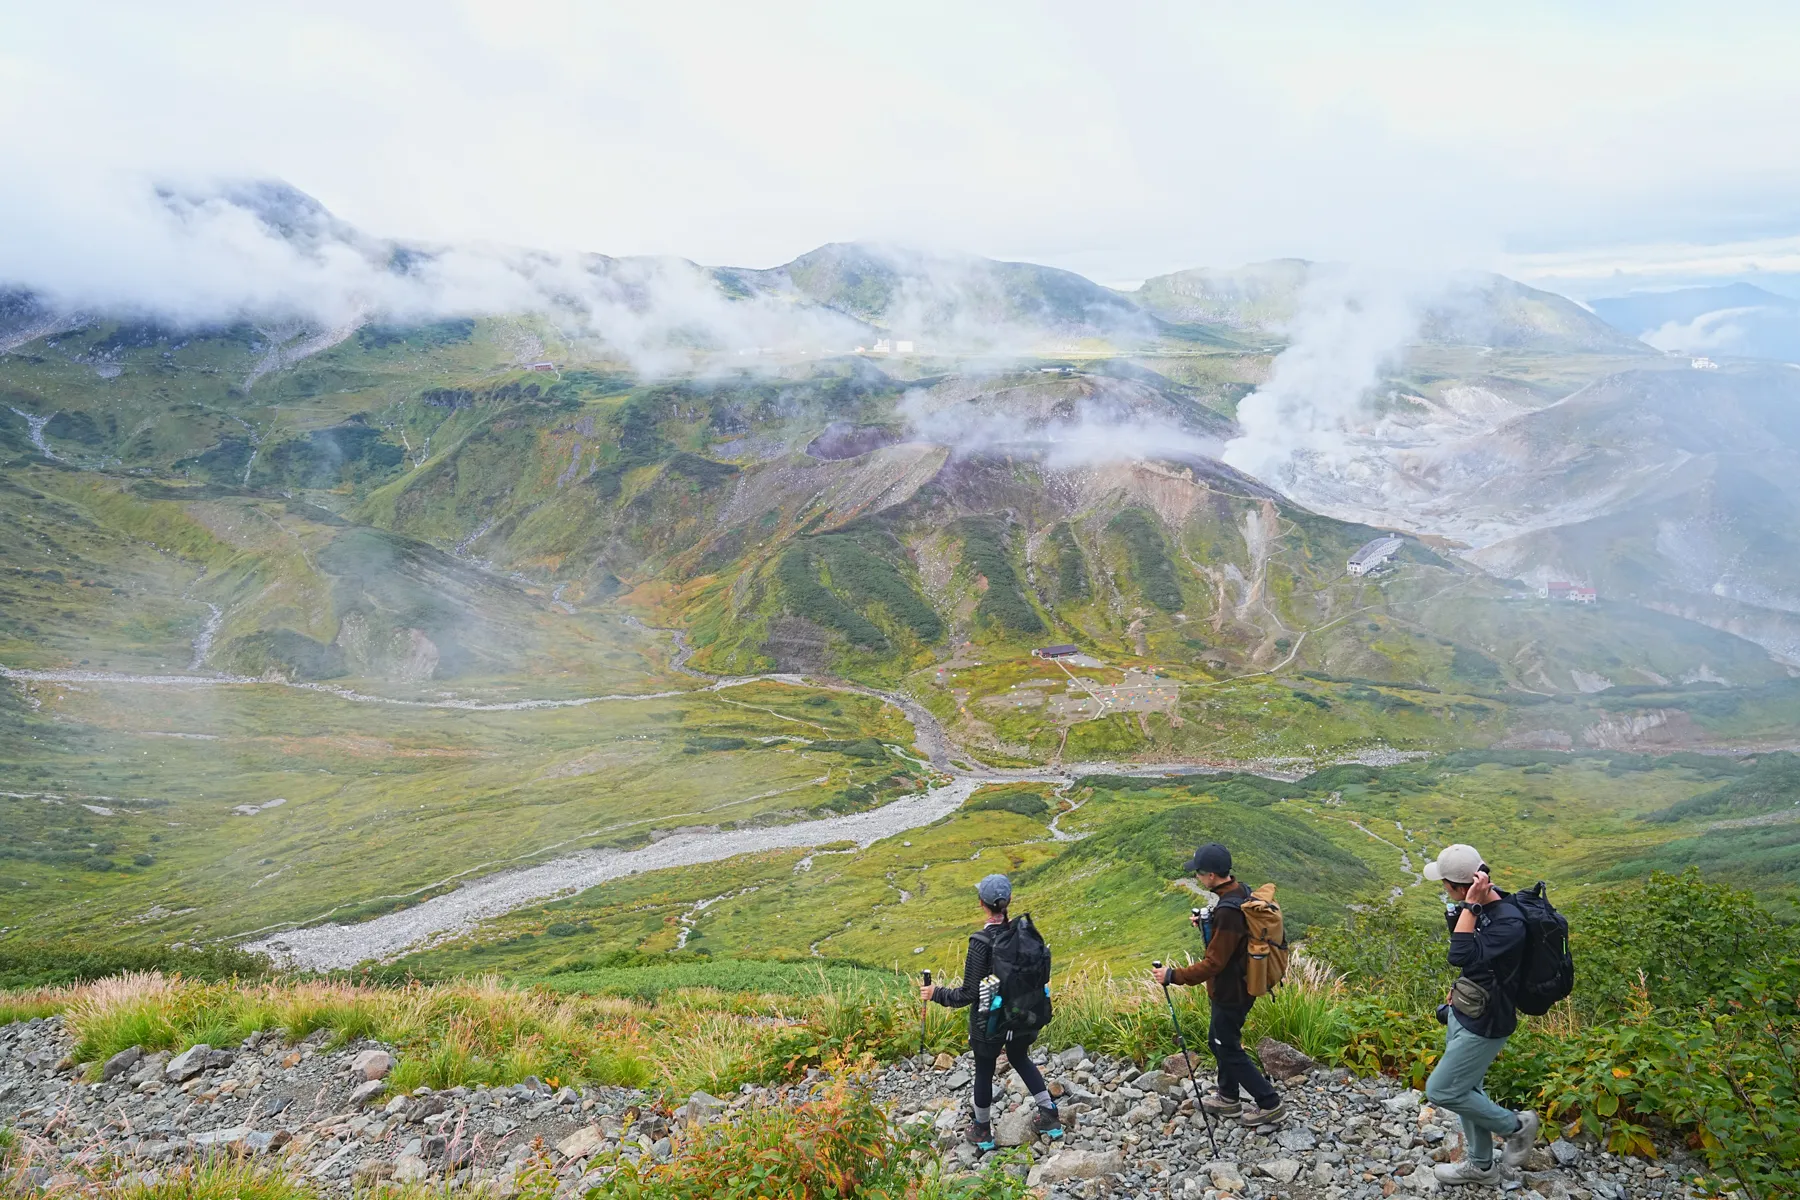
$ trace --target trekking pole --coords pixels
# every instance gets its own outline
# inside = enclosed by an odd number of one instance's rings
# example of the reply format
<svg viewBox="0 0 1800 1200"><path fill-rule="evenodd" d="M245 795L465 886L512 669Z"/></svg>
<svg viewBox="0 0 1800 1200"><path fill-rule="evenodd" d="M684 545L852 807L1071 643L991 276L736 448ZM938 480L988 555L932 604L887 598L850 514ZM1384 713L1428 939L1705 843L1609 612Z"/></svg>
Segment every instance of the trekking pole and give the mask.
<svg viewBox="0 0 1800 1200"><path fill-rule="evenodd" d="M921 1008L920 1041L920 1054L924 1055L926 1047L926 1030L928 1006L928 1002L922 1001ZM930 969L926 969L921 972L924 986L930 986L932 981Z"/></svg>
<svg viewBox="0 0 1800 1200"><path fill-rule="evenodd" d="M1178 1046L1181 1050L1187 1069L1194 1096L1196 1107L1200 1112L1215 1158L1218 1156L1218 1150L1202 1095L1198 1086L1192 1061L1185 1040L1180 1022L1167 983L1162 983L1162 988L1170 1013ZM1153 964L1153 969L1161 970L1163 963L1157 959Z"/></svg>

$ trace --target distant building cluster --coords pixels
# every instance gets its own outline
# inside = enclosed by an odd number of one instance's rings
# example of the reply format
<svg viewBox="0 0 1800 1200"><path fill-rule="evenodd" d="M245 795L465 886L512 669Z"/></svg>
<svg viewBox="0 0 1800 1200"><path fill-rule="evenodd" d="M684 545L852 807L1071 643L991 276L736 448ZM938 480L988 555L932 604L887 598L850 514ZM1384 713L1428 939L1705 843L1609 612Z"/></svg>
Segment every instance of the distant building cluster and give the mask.
<svg viewBox="0 0 1800 1200"><path fill-rule="evenodd" d="M527 369L534 372L554 373L557 369L553 361L544 361L530 364Z"/></svg>
<svg viewBox="0 0 1800 1200"><path fill-rule="evenodd" d="M1351 555L1347 562L1347 572L1354 577L1366 576L1394 557L1405 544L1402 538L1390 535L1371 540Z"/></svg>
<svg viewBox="0 0 1800 1200"><path fill-rule="evenodd" d="M893 339L884 338L876 340L872 347L866 348L860 345L856 347L856 353L895 354L910 354L915 352L915 342L907 339Z"/></svg>
<svg viewBox="0 0 1800 1200"><path fill-rule="evenodd" d="M1564 581L1551 581L1539 588L1539 598L1583 604L1597 604L1597 591L1593 587L1575 584Z"/></svg>
<svg viewBox="0 0 1800 1200"><path fill-rule="evenodd" d="M1693 358L1691 362L1692 369L1701 370L1714 370L1718 369L1718 364L1713 360L1708 357L1702 356Z"/></svg>

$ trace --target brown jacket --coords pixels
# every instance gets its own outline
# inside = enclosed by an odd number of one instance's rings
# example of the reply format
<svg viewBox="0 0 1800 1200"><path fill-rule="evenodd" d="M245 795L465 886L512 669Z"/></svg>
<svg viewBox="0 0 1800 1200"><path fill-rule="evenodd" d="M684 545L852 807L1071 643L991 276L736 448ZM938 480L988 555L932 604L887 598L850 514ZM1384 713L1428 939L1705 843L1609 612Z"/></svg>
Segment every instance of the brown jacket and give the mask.
<svg viewBox="0 0 1800 1200"><path fill-rule="evenodd" d="M1204 957L1200 962L1173 970L1171 981L1185 986L1205 983L1209 995L1215 1002L1232 1007L1248 1007L1253 1001L1247 990L1248 927L1240 907L1236 904L1220 903L1212 913L1213 931ZM1221 902L1228 897L1240 902L1251 897L1250 888L1234 879L1220 894Z"/></svg>

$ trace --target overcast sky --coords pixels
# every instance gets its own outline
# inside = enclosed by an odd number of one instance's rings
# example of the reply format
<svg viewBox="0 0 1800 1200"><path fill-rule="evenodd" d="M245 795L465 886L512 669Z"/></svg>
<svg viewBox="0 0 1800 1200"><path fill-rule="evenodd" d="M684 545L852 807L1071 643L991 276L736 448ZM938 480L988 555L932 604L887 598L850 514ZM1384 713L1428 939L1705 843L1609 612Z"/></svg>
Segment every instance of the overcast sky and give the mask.
<svg viewBox="0 0 1800 1200"><path fill-rule="evenodd" d="M826 241L874 237L1062 265L1107 282L1283 255L1502 267L1591 293L1607 290L1613 267L1721 275L1800 263L1800 22L1793 4L1165 4L608 4L590 0L91 4L0 0L0 273L24 242L77 245L109 217L114 197L152 178L282 177L374 234L691 257L702 262L768 267Z"/></svg>

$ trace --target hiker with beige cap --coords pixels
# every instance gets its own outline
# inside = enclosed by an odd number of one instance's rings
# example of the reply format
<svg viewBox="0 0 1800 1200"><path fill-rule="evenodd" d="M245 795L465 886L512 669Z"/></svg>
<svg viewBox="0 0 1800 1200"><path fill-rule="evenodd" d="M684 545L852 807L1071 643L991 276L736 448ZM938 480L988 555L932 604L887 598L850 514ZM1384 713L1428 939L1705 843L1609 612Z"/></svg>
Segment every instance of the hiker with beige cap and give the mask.
<svg viewBox="0 0 1800 1200"><path fill-rule="evenodd" d="M1442 884L1448 899L1447 919L1451 932L1448 962L1462 971L1437 1014L1447 1027L1445 1052L1427 1080L1426 1095L1430 1103L1459 1115L1464 1129L1465 1158L1433 1168L1437 1179L1444 1184L1499 1184L1503 1166L1522 1166L1538 1134L1539 1118L1535 1112L1513 1112L1492 1101L1482 1088L1485 1075L1518 1024L1513 994L1524 968L1528 937L1526 915L1508 894L1495 888L1480 852L1465 843L1446 846L1424 869L1425 878ZM1494 1159L1494 1136L1504 1139L1503 1162Z"/></svg>

